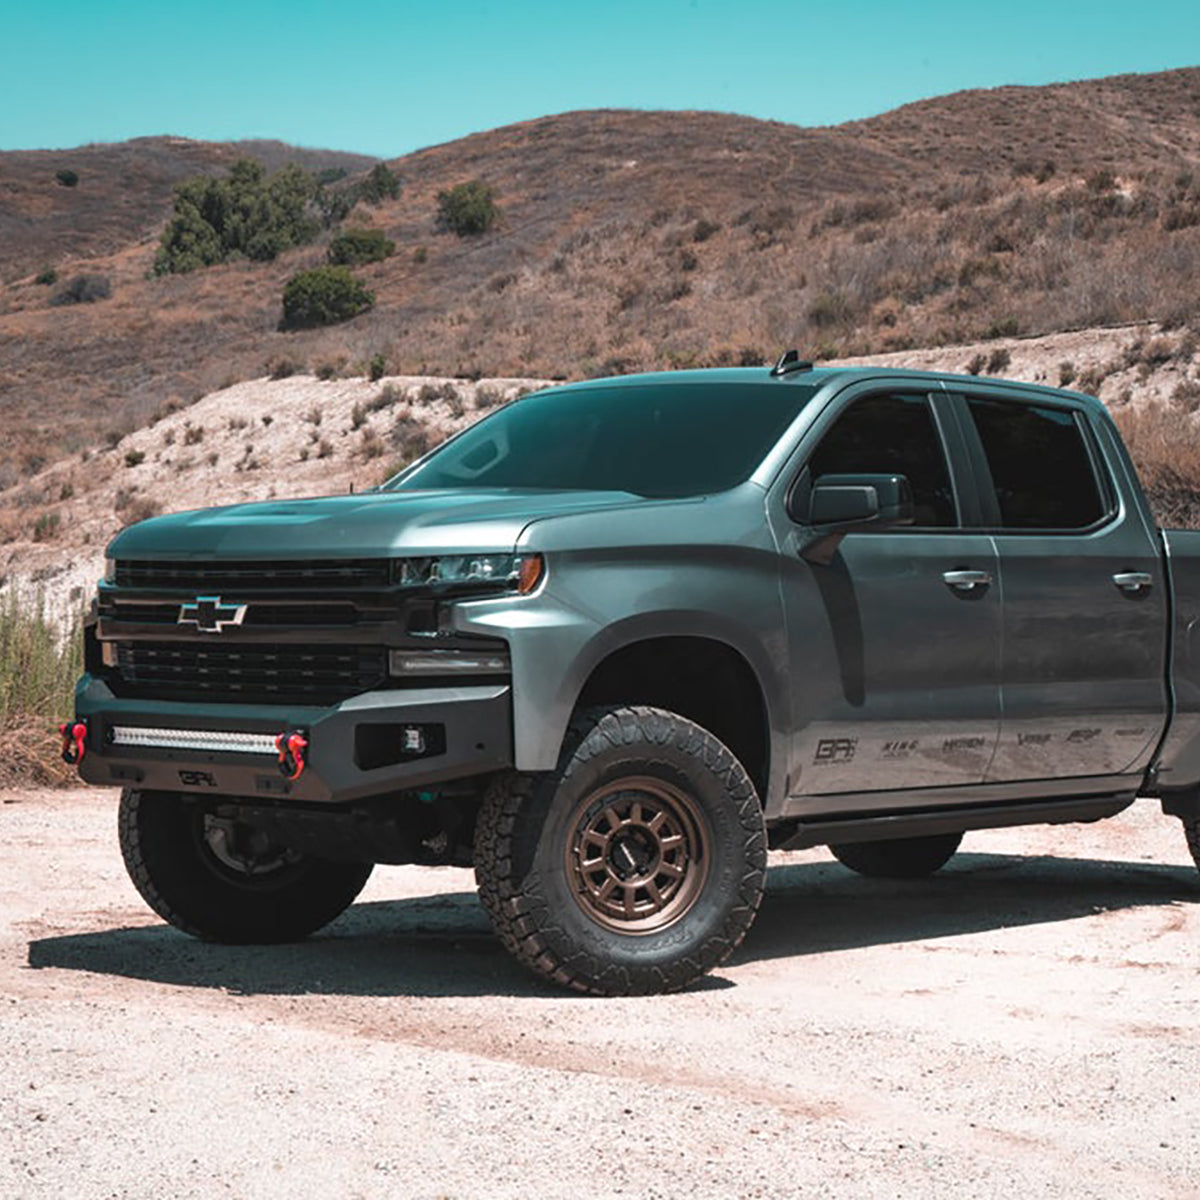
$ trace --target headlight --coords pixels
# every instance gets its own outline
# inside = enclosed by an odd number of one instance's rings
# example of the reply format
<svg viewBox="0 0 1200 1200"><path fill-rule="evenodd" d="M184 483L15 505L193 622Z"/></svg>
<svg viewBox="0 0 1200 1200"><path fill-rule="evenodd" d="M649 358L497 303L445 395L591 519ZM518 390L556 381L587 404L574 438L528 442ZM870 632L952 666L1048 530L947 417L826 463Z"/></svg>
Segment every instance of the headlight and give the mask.
<svg viewBox="0 0 1200 1200"><path fill-rule="evenodd" d="M114 558L106 556L105 560L103 580L107 583L115 583L117 564Z"/></svg>
<svg viewBox="0 0 1200 1200"><path fill-rule="evenodd" d="M392 561L392 581L404 587L487 592L513 591L523 595L533 593L545 574L545 561L541 554L507 554L499 553L396 559Z"/></svg>

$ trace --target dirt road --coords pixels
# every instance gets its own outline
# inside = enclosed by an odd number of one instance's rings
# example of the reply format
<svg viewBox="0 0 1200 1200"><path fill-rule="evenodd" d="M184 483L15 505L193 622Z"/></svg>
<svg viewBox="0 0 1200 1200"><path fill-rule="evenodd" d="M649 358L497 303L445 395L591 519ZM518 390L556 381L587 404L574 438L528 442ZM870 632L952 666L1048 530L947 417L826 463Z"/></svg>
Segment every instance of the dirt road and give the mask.
<svg viewBox="0 0 1200 1200"><path fill-rule="evenodd" d="M0 794L0 1198L378 1198L939 1197L1179 1197L1200 1195L1200 884L1177 826L1148 801L1102 825L973 834L939 877L915 884L865 882L817 851L774 856L768 895L755 928L732 964L688 994L650 999L594 1000L548 992L510 961L490 935L466 870L379 868L357 906L306 945L264 949L203 946L156 922L126 880L115 843L115 793L97 790Z"/></svg>

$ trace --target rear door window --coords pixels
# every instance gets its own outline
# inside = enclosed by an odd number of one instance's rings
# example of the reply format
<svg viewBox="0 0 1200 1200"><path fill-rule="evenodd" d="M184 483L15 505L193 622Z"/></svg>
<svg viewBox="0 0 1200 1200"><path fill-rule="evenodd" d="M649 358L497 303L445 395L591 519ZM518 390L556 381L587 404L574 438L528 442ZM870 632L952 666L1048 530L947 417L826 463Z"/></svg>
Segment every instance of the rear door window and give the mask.
<svg viewBox="0 0 1200 1200"><path fill-rule="evenodd" d="M1093 526L1109 515L1110 505L1101 487L1077 412L1046 406L968 397L967 404L986 457L1003 528L1021 529L1070 530Z"/></svg>

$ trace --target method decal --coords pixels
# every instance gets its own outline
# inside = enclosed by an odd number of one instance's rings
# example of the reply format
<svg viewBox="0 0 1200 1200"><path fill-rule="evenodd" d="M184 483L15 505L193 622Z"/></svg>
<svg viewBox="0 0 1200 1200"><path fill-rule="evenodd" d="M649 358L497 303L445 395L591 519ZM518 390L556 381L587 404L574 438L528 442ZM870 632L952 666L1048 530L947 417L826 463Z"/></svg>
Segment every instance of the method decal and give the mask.
<svg viewBox="0 0 1200 1200"><path fill-rule="evenodd" d="M944 740L942 748L944 753L949 753L981 750L986 746L987 738L980 736L966 736Z"/></svg>

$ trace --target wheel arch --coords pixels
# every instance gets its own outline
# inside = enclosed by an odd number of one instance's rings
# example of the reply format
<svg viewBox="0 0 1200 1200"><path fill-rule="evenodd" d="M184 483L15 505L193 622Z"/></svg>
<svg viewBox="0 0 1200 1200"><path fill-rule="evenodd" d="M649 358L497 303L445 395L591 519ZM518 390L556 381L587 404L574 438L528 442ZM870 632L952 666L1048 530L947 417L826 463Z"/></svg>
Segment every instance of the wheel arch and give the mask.
<svg viewBox="0 0 1200 1200"><path fill-rule="evenodd" d="M595 657L574 699L571 711L613 704L645 705L667 709L704 727L721 740L742 763L764 804L772 791L772 770L786 759L777 741L771 696L747 654L726 639L707 633L666 633L659 631L625 640Z"/></svg>

